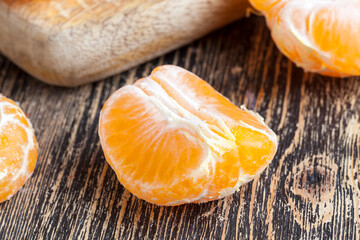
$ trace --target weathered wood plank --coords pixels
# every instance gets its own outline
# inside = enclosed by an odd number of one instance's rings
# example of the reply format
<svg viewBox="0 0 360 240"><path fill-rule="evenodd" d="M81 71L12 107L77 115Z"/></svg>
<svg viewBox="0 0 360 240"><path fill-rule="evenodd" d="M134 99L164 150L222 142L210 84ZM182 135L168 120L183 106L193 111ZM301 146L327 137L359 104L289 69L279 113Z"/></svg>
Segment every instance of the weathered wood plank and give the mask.
<svg viewBox="0 0 360 240"><path fill-rule="evenodd" d="M0 205L0 239L250 239L359 239L360 232L360 78L336 79L305 73L294 65L276 49L262 18L252 17L237 22L190 45L134 69L101 82L72 89L58 88L46 85L30 77L4 58L0 56L0 91L5 95L19 102L32 121L35 128L40 148L39 161L33 176L20 192L9 201ZM276 157L267 170L258 178L243 187L234 195L218 201L174 207L159 207L135 198L119 184L114 173L104 159L97 133L98 116L102 106L111 93L122 86L148 74L156 65L172 63L189 69L208 81L237 105L245 104L249 108L258 111L279 136L280 144Z"/></svg>

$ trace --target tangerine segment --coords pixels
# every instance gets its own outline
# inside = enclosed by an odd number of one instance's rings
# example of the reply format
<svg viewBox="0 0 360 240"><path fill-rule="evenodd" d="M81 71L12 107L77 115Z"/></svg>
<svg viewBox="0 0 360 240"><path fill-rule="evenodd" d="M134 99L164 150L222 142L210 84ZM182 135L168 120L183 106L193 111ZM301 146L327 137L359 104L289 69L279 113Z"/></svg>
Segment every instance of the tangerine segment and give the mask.
<svg viewBox="0 0 360 240"><path fill-rule="evenodd" d="M272 37L281 51L299 66L306 70L320 73L325 75L338 76L360 75L360 0L355 0L346 2L337 0L271 0L263 1L255 0L250 0L253 6L264 14L267 20L268 25L272 32Z"/></svg>
<svg viewBox="0 0 360 240"><path fill-rule="evenodd" d="M37 158L37 144L31 124L22 111L14 102L0 95L0 202L8 200L20 189L31 175L35 167Z"/></svg>
<svg viewBox="0 0 360 240"><path fill-rule="evenodd" d="M238 108L204 81L193 74L181 68L174 66L162 66L155 69L149 77L139 80L133 85L129 85L120 89L111 96L104 105L100 115L99 132L101 144L108 162L115 171L120 182L131 192L138 197L159 205L176 205L192 202L202 202L222 198L238 190L239 186L249 181L259 174L269 163L275 154L277 146L276 135L267 127L259 116L243 108Z"/></svg>

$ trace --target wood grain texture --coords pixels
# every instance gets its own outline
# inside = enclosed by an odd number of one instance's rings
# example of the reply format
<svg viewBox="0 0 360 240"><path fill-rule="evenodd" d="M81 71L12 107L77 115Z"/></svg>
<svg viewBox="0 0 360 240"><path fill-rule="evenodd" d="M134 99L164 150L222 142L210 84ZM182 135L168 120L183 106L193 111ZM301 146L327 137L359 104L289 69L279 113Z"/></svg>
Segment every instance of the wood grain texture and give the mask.
<svg viewBox="0 0 360 240"><path fill-rule="evenodd" d="M132 67L192 41L219 27L227 24L243 16L248 5L246 0L174 0L73 0L0 0L0 51L20 67L32 75L48 83L63 86L75 86L104 78Z"/></svg>
<svg viewBox="0 0 360 240"><path fill-rule="evenodd" d="M70 89L53 87L37 81L20 70L4 57L0 57L0 89L3 94L19 102L32 121L39 141L40 157L34 174L21 191L9 201L0 205L0 239L255 239L360 239L360 78L336 79L305 73L276 50L262 17L253 17L237 22L190 45L104 81ZM191 204L174 207L159 207L138 199L123 188L104 158L97 133L98 118L101 107L110 94L120 87L150 73L154 67L166 63L179 65L196 73L238 105L244 104L260 113L279 136L280 145L275 159L266 171L252 182L241 187L239 192L224 199L203 204Z"/></svg>

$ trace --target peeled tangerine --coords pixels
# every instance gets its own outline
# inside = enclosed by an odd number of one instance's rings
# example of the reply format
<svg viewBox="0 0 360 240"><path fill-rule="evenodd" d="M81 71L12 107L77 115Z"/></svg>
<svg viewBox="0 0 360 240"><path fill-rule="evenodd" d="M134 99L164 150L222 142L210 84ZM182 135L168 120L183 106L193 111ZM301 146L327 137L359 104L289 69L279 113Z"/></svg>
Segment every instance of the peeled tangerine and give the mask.
<svg viewBox="0 0 360 240"><path fill-rule="evenodd" d="M306 70L320 73L324 75L339 77L354 75L360 75L360 0L350 0L346 1L340 0L250 0L251 4L265 15L268 25L272 32L272 37L281 51L299 66L303 67Z"/></svg>
<svg viewBox="0 0 360 240"><path fill-rule="evenodd" d="M193 202L204 202L225 197L237 191L240 185L248 182L261 173L273 158L277 148L277 139L273 131L266 126L261 117L243 108L238 108L204 81L193 74L179 67L173 66L162 66L155 69L149 77L138 80L134 85L127 85L118 90L108 99L103 107L100 118L99 132L101 143L106 159L115 171L120 182L134 195L149 202L161 205L176 205Z"/></svg>
<svg viewBox="0 0 360 240"><path fill-rule="evenodd" d="M31 124L23 112L17 104L1 95L0 96L0 202L8 200L20 189L31 175L35 167L37 159L37 143L33 129Z"/></svg>

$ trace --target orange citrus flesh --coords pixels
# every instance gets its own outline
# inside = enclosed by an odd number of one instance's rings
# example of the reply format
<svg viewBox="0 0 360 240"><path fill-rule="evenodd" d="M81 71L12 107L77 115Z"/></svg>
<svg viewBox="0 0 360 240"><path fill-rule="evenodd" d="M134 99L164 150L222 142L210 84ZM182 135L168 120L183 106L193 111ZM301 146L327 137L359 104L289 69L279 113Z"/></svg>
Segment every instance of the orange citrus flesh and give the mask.
<svg viewBox="0 0 360 240"><path fill-rule="evenodd" d="M35 167L37 158L37 144L31 124L19 106L11 100L0 95L0 202L8 200L20 189L31 175Z"/></svg>
<svg viewBox="0 0 360 240"><path fill-rule="evenodd" d="M268 25L272 32L272 37L279 48L282 52L299 66L308 71L317 72L324 75L339 77L355 75L360 75L360 0L351 0L347 1L333 0L269 0L265 1L257 0L249 0L255 8L263 13L267 20Z"/></svg>
<svg viewBox="0 0 360 240"><path fill-rule="evenodd" d="M149 77L139 80L133 85L124 86L116 92L106 101L100 114L99 132L101 144L107 160L116 173L120 182L131 192L140 198L159 205L176 205L192 202L202 202L222 198L229 195L238 190L240 186L260 174L272 159L276 152L277 146L276 135L269 129L258 115L243 108L239 108L213 89L210 85L193 74L179 67L167 65L156 68Z"/></svg>

